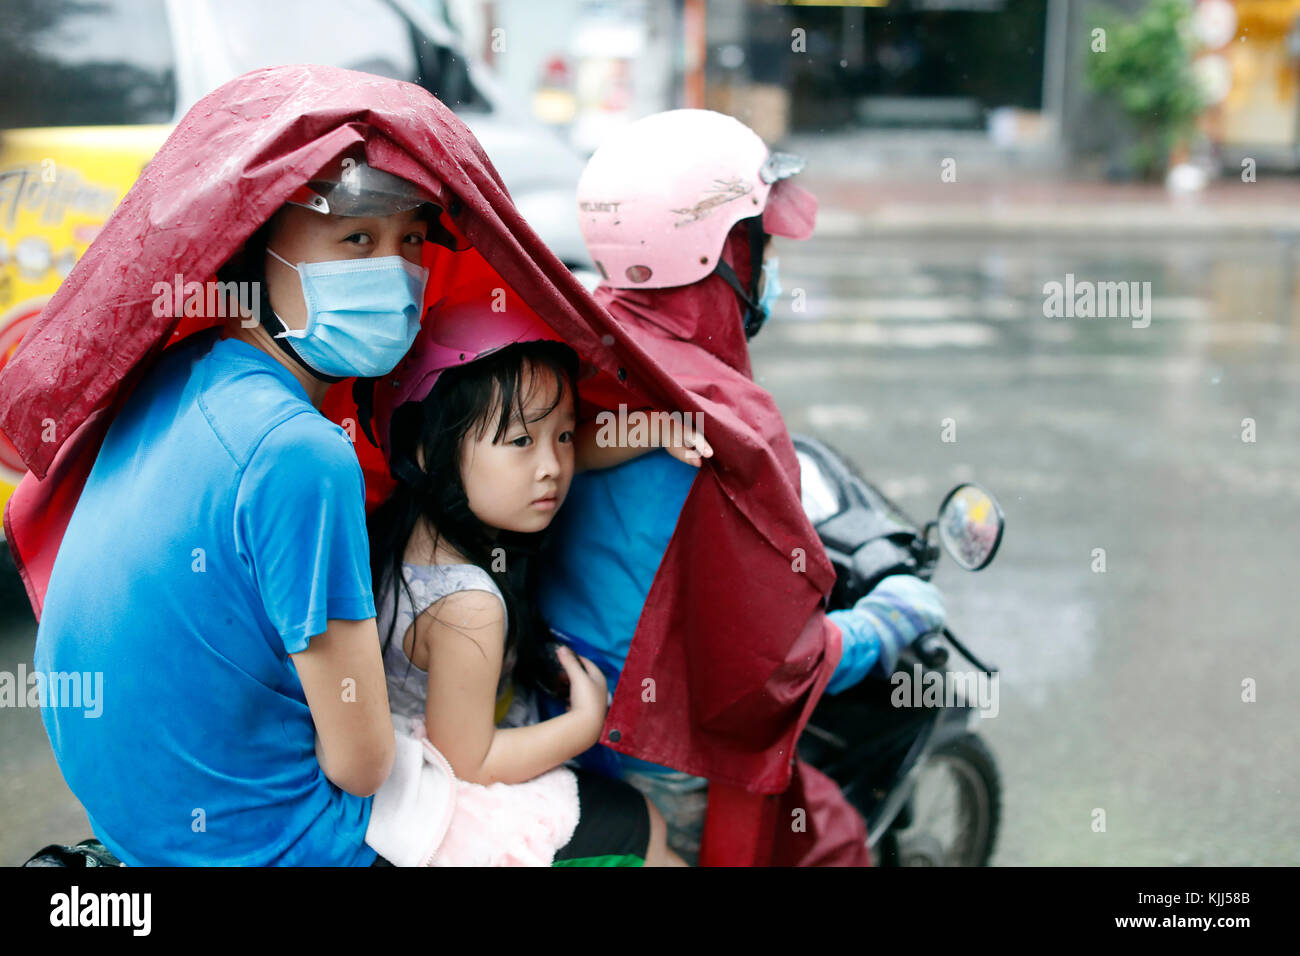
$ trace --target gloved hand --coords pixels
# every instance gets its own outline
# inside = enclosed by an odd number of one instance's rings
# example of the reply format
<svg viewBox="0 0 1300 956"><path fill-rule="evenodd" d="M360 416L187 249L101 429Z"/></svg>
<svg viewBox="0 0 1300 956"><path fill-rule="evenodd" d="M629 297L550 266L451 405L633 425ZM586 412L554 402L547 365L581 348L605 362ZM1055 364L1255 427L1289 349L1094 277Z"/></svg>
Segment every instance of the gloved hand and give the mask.
<svg viewBox="0 0 1300 956"><path fill-rule="evenodd" d="M829 616L841 629L843 650L839 663L826 689L827 693L836 694L856 684L869 673L886 678L892 673L902 650L920 637L944 627L945 611L940 592L934 585L911 575L897 574L882 579L872 591L858 601L853 608L831 612Z"/></svg>

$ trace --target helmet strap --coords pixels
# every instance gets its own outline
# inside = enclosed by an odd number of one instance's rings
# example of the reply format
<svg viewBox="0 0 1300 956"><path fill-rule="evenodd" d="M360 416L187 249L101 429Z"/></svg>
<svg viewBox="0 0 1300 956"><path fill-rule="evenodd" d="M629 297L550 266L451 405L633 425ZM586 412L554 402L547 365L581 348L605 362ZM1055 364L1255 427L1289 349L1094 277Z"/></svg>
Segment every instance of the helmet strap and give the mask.
<svg viewBox="0 0 1300 956"><path fill-rule="evenodd" d="M418 488L422 486L427 476L409 458L399 455L395 455L390 463L390 472L393 478L404 482L411 487Z"/></svg>
<svg viewBox="0 0 1300 956"><path fill-rule="evenodd" d="M404 453L397 453L392 446L392 422L390 417L389 428L389 448L387 453L389 474L394 480L403 482L413 487L421 487L427 477L424 472L412 458ZM358 408L358 420L364 433L374 446L382 449L372 430L374 418L374 397L375 379L354 379L352 392Z"/></svg>
<svg viewBox="0 0 1300 956"><path fill-rule="evenodd" d="M762 226L762 219L760 215L745 219L749 237L751 275L750 290L743 289L734 270L720 255L714 270L733 290L742 303L744 311L743 321L746 338L751 339L759 332L766 318L758 306L765 235Z"/></svg>
<svg viewBox="0 0 1300 956"><path fill-rule="evenodd" d="M372 445L378 448L379 444L372 430L372 421L374 413L374 390L375 380L368 378L355 378L353 384L352 391L353 399L357 406L358 416L358 422L363 432Z"/></svg>
<svg viewBox="0 0 1300 956"><path fill-rule="evenodd" d="M392 420L389 422L389 471L394 480L401 481L414 488L421 488L426 486L429 476L418 466L418 451L413 447L410 453L394 448L392 428ZM418 447L420 435L423 429L422 424L415 428L416 440L414 446ZM421 422L423 422L423 404L416 402L416 408Z"/></svg>
<svg viewBox="0 0 1300 956"><path fill-rule="evenodd" d="M314 378L331 384L343 381L342 377L329 376L315 369L303 360L287 339L276 336L287 330L287 326L271 308L268 289L264 281L261 288L261 305L259 311L259 322L279 348Z"/></svg>

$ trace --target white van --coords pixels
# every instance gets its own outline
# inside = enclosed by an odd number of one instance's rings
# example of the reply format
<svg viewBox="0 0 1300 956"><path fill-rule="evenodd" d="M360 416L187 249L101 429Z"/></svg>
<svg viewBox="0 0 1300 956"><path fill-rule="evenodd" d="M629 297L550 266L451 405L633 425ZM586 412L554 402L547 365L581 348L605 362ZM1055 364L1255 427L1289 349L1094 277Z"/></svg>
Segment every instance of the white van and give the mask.
<svg viewBox="0 0 1300 956"><path fill-rule="evenodd" d="M439 0L97 0L93 3L51 3L46 0L5 0L4 30L0 37L0 73L7 87L0 99L0 368L178 120L200 98L232 78L259 67L306 62L338 66L418 83L451 107L477 136L524 217L553 251L590 286L596 281L578 227L576 188L584 160L550 130L501 95L492 76L463 53L452 27L428 11L445 10ZM6 438L0 434L0 509L22 476L23 464Z"/></svg>

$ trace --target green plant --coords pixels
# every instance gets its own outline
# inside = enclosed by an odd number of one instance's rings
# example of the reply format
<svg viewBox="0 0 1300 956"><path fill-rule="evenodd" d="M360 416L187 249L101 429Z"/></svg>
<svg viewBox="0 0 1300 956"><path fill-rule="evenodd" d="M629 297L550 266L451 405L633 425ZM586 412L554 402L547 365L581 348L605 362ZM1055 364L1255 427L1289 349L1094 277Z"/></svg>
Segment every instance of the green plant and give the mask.
<svg viewBox="0 0 1300 956"><path fill-rule="evenodd" d="M1165 168L1171 149L1185 142L1195 127L1196 118L1203 107L1202 96L1192 68L1192 55L1195 43L1191 33L1191 4L1186 0L1151 0L1134 19L1124 20L1112 11L1101 11L1097 25L1104 30L1105 51L1097 50L1097 34L1091 30L1086 74L1090 88L1113 101L1130 121L1135 141L1130 157L1141 176L1158 176Z"/></svg>

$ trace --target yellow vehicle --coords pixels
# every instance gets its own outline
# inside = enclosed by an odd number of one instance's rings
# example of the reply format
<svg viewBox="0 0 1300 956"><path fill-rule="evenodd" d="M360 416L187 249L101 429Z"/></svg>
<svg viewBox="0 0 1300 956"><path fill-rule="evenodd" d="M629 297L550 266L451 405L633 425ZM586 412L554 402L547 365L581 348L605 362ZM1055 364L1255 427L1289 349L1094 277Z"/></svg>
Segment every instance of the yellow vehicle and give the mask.
<svg viewBox="0 0 1300 956"><path fill-rule="evenodd" d="M115 128L73 127L60 129L7 131L0 140L0 216L4 216L0 244L0 369L8 361L44 306L169 132L168 125ZM25 470L12 445L0 432L0 509Z"/></svg>
<svg viewBox="0 0 1300 956"><path fill-rule="evenodd" d="M5 0L5 29L0 34L0 72L7 88L0 98L0 369L12 357L27 330L179 119L203 95L230 79L257 67L313 61L420 83L458 112L490 155L521 212L562 261L579 271L590 267L578 227L575 192L583 161L573 150L500 94L491 75L463 55L439 0L181 0L100 0L92 4L57 4L42 0ZM0 433L0 509L21 479L24 467L11 444Z"/></svg>

